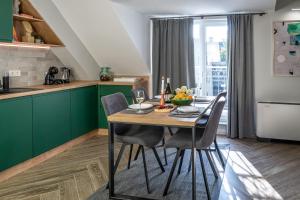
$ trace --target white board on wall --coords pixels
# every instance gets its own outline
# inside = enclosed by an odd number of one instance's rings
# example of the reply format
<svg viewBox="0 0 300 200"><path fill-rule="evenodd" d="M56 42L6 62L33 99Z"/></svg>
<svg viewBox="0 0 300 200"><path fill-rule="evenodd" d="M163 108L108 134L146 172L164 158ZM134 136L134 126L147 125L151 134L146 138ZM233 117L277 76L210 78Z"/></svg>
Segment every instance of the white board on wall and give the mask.
<svg viewBox="0 0 300 200"><path fill-rule="evenodd" d="M281 76L300 77L300 20L298 21L279 21L273 23L274 47L273 70L274 76Z"/></svg>

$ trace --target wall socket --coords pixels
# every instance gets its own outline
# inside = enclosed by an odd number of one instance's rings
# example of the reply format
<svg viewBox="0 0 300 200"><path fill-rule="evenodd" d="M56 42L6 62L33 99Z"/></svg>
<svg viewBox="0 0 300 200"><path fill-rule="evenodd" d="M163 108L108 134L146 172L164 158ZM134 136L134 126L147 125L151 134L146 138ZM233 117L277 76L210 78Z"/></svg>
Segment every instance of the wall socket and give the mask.
<svg viewBox="0 0 300 200"><path fill-rule="evenodd" d="M20 77L21 75L21 70L9 70L8 72L10 77Z"/></svg>

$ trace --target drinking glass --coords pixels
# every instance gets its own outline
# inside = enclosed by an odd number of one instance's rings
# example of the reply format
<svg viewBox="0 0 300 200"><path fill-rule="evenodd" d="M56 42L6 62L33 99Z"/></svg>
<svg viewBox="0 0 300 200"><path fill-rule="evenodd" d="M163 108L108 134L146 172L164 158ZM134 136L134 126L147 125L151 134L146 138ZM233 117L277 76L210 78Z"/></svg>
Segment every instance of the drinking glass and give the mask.
<svg viewBox="0 0 300 200"><path fill-rule="evenodd" d="M196 88L192 88L193 98L193 103L195 107L196 99L196 98L200 96L200 92L201 88L199 87L194 87Z"/></svg>
<svg viewBox="0 0 300 200"><path fill-rule="evenodd" d="M143 90L138 90L137 93L136 99L139 104L140 108L137 113L143 113L142 109L141 108L141 104L145 99L145 95Z"/></svg>

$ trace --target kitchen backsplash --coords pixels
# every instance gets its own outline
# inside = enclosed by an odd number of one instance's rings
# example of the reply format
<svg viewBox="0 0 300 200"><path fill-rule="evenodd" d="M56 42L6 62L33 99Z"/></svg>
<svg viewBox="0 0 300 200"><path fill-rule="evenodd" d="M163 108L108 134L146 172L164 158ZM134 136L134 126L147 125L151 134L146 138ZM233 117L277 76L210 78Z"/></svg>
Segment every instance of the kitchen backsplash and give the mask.
<svg viewBox="0 0 300 200"><path fill-rule="evenodd" d="M0 75L1 79L5 72L9 70L17 70L15 69L21 70L21 77L10 77L10 87L19 87L36 85L43 84L44 80L45 74L50 66L56 66L60 68L64 66L51 50L51 49L32 48L16 47L0 47Z"/></svg>

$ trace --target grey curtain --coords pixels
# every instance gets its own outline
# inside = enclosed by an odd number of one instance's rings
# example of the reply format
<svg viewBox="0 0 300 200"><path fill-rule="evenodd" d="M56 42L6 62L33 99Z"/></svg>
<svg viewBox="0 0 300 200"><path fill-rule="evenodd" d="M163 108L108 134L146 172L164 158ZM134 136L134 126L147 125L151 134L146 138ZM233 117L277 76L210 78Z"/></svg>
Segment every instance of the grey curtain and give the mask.
<svg viewBox="0 0 300 200"><path fill-rule="evenodd" d="M229 137L234 138L255 137L254 103L254 69L253 46L253 15L230 15L228 18L228 64L229 72L228 95L229 112L228 135Z"/></svg>
<svg viewBox="0 0 300 200"><path fill-rule="evenodd" d="M174 89L180 86L185 85L189 87L194 87L195 85L194 53L193 28L193 19L189 18L184 19L154 19L153 22L152 49L152 63L153 85L153 94L159 94L160 90L160 82L162 76L171 78L171 87Z"/></svg>

